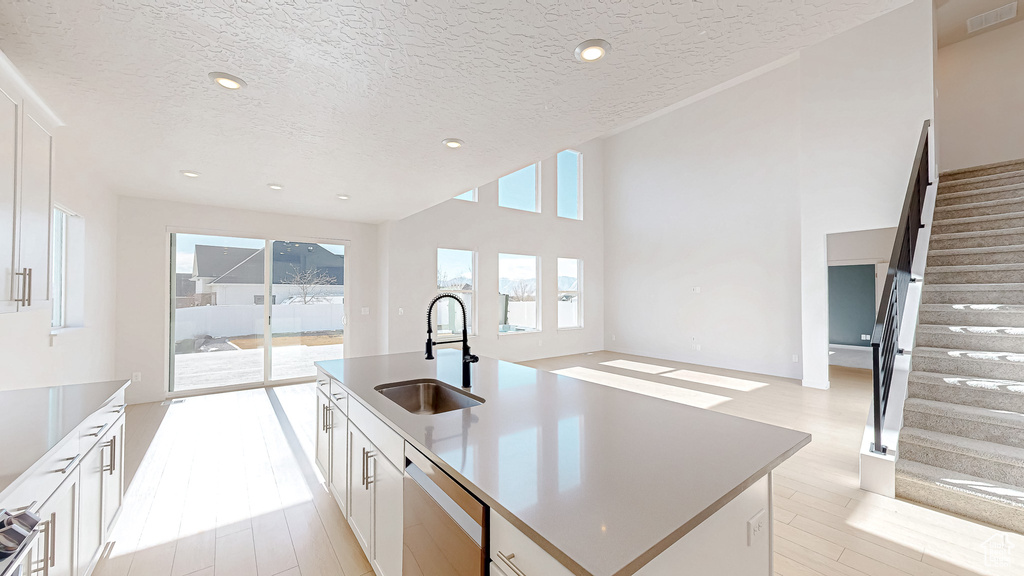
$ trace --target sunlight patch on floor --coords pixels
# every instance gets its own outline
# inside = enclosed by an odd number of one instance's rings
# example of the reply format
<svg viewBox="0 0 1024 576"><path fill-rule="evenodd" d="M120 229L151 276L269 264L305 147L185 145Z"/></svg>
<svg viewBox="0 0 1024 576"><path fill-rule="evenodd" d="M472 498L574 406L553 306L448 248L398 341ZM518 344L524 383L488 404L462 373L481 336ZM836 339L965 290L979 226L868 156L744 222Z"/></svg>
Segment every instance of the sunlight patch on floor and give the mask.
<svg viewBox="0 0 1024 576"><path fill-rule="evenodd" d="M554 371L558 374L585 381L615 388L700 408L709 408L731 400L729 397L691 390L667 384L663 384L578 366Z"/></svg>
<svg viewBox="0 0 1024 576"><path fill-rule="evenodd" d="M708 385L737 391L748 392L768 386L767 383L706 373L687 370L677 370L667 374L661 374L665 377Z"/></svg>
<svg viewBox="0 0 1024 576"><path fill-rule="evenodd" d="M610 366L610 367L641 372L651 374L660 374L672 371L674 368L652 364L620 359L609 361L601 362L601 365Z"/></svg>

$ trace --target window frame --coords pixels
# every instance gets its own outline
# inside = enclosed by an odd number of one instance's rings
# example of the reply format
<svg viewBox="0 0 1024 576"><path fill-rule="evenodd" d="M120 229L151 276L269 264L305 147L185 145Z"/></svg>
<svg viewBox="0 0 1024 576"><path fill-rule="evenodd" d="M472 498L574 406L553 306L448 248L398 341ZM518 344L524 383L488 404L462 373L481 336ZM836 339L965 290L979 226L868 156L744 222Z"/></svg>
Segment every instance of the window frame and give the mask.
<svg viewBox="0 0 1024 576"><path fill-rule="evenodd" d="M572 148L568 148L555 155L556 210L555 208L556 217L570 220L583 221L584 217L584 195L583 191L584 187L583 172L584 154L580 151ZM560 213L559 207L558 172L559 174L558 160L558 156L565 152L571 152L577 154L577 188L576 192L577 200L577 217L563 216Z"/></svg>
<svg viewBox="0 0 1024 576"><path fill-rule="evenodd" d="M477 300L478 280L477 267L478 269L477 253L475 250L459 248L447 248L442 246L438 246L435 251L435 296L444 293L452 293L461 297L465 294L469 294L469 302L468 300L469 312L468 317L469 323L467 332L469 336L476 336L478 323L477 318ZM461 290L443 289L437 286L436 278L436 274L439 270L440 263L439 250L448 250L464 252L469 252L471 256L471 268L472 290Z"/></svg>
<svg viewBox="0 0 1024 576"><path fill-rule="evenodd" d="M498 188L497 201L498 207L524 213L541 214L543 209L542 202L542 162L535 162L513 171L498 178ZM535 175L534 182L534 210L526 210L510 206L502 205L501 192L501 180L507 177L527 169L531 167L534 168Z"/></svg>
<svg viewBox="0 0 1024 576"><path fill-rule="evenodd" d="M558 330L579 330L584 328L583 286L584 276L584 262L582 258L568 258L556 257L556 288L559 276L557 272L559 260L575 260L577 264L576 272L577 290L564 290L558 289L556 299L556 322ZM561 301L562 296L568 294L576 296L577 324L573 326L562 326L560 321L557 303Z"/></svg>
<svg viewBox="0 0 1024 576"><path fill-rule="evenodd" d="M52 306L50 330L61 330L67 327L68 248L68 228L69 220L76 214L54 203L51 214L51 243L50 247L51 269L51 302ZM58 231L60 236L59 246L60 254L57 254L58 247ZM59 282L53 277L60 271ZM58 230L57 219L60 213L60 225Z"/></svg>
<svg viewBox="0 0 1024 576"><path fill-rule="evenodd" d="M499 323L497 332L498 336L502 336L526 334L533 334L542 332L543 328L541 276L542 267L541 256L536 255L498 252L498 295L505 295L500 292L501 266L501 256L533 257L534 261L535 299L536 304L535 311L535 318L536 328L532 328L520 330L501 331ZM499 314L500 312L500 299L499 297Z"/></svg>

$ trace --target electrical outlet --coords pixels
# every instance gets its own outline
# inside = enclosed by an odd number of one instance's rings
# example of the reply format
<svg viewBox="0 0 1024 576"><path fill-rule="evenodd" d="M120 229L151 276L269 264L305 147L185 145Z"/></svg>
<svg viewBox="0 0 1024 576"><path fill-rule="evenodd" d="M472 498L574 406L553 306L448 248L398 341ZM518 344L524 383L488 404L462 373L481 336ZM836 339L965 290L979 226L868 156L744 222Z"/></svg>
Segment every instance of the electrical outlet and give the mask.
<svg viewBox="0 0 1024 576"><path fill-rule="evenodd" d="M701 287L699 286L693 286L691 289L692 293L698 294L701 293Z"/></svg>
<svg viewBox="0 0 1024 576"><path fill-rule="evenodd" d="M615 341L616 340L616 336L613 334L611 337L612 341Z"/></svg>
<svg viewBox="0 0 1024 576"><path fill-rule="evenodd" d="M368 307L362 307L361 310L361 314L364 315L369 315L370 313L370 308Z"/></svg>
<svg viewBox="0 0 1024 576"><path fill-rule="evenodd" d="M692 343L692 349L696 351L700 351L701 349L701 345L697 343Z"/></svg>
<svg viewBox="0 0 1024 576"><path fill-rule="evenodd" d="M754 545L755 541L761 537L766 531L766 525L767 521L765 511L763 508L753 517L747 522L747 546L749 547Z"/></svg>
<svg viewBox="0 0 1024 576"><path fill-rule="evenodd" d="M861 334L860 337L862 341L870 341L871 339L871 335L867 334Z"/></svg>
<svg viewBox="0 0 1024 576"><path fill-rule="evenodd" d="M404 315L404 308L399 308L398 311L398 315L400 316Z"/></svg>
<svg viewBox="0 0 1024 576"><path fill-rule="evenodd" d="M142 373L140 372L133 372L131 376L131 381L132 379L133 384L137 384L141 382L142 380Z"/></svg>
<svg viewBox="0 0 1024 576"><path fill-rule="evenodd" d="M799 355L795 354L793 354L792 357L792 362L794 363L798 363L799 361Z"/></svg>

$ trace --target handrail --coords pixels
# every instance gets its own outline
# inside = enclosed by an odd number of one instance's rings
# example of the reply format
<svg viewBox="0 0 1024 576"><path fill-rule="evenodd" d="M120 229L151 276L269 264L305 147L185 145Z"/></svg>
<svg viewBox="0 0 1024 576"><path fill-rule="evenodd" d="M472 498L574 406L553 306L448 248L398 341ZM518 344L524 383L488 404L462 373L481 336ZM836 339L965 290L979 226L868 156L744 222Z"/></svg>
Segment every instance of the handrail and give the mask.
<svg viewBox="0 0 1024 576"><path fill-rule="evenodd" d="M915 281L911 275L919 230L924 227L922 216L927 188L932 183L929 150L931 144L929 136L931 121L925 120L922 129L911 174L882 293L882 304L879 308L872 335L874 441L871 446L871 452L886 454L886 448L882 443L882 430L896 356L904 353L899 346L899 337L909 284Z"/></svg>

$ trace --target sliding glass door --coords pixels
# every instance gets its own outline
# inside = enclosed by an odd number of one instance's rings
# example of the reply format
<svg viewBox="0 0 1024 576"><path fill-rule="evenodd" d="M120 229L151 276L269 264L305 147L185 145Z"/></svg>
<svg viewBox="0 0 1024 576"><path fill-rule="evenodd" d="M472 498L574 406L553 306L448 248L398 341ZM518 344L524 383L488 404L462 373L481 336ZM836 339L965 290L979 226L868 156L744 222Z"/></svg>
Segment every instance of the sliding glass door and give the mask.
<svg viewBox="0 0 1024 576"><path fill-rule="evenodd" d="M315 361L343 358L345 312L344 308L345 288L344 245L274 241L273 246L272 279L271 348L271 380L284 380L316 376Z"/></svg>
<svg viewBox="0 0 1024 576"><path fill-rule="evenodd" d="M171 287L170 390L176 392L265 383L315 377L314 361L343 357L344 319L344 246L179 233L171 235L171 262L173 279Z"/></svg>

